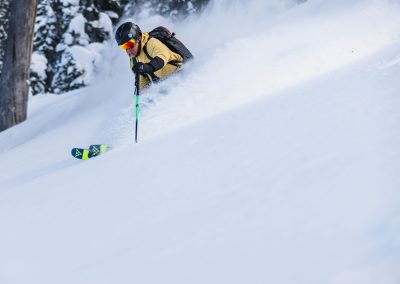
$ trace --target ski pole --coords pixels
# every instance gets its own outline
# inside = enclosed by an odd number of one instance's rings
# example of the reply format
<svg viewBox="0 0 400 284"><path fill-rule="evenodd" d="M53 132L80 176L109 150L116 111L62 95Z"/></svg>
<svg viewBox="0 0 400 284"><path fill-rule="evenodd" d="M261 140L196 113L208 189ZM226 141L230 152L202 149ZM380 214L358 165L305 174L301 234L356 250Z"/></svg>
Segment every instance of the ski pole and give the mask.
<svg viewBox="0 0 400 284"><path fill-rule="evenodd" d="M135 74L135 87L136 105L136 119L135 136L135 143L137 143L138 132L138 128L139 110L139 88L140 84L139 83L139 79L140 75L139 72Z"/></svg>

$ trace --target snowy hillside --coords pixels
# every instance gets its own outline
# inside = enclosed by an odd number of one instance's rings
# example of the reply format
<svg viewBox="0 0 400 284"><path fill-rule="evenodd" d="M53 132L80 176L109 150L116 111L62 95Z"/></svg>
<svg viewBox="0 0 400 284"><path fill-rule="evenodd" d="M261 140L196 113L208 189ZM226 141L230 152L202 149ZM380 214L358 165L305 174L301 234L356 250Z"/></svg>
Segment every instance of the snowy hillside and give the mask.
<svg viewBox="0 0 400 284"><path fill-rule="evenodd" d="M201 17L194 17L179 25L174 25L159 17L149 17L144 13L134 20L146 30L160 24L170 25L195 54L196 60L186 71L152 88L142 95L138 145L133 143L134 128L133 81L126 56L111 42L103 56L102 71L92 86L60 96L39 96L29 99L29 120L0 134L0 284L28 284L203 283L331 283L400 284L400 114L399 78L400 74L400 4L396 1L313 1L293 6L289 1L217 1ZM70 156L70 148L77 146L88 146L94 143L111 143L115 148L102 156L83 162Z"/></svg>

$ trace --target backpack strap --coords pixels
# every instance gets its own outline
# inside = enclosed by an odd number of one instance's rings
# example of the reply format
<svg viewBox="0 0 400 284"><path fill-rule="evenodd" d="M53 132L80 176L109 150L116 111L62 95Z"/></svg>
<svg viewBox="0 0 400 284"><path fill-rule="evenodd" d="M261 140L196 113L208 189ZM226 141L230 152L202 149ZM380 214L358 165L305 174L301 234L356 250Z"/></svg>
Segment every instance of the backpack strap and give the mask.
<svg viewBox="0 0 400 284"><path fill-rule="evenodd" d="M146 43L143 48L143 50L145 54L150 60L155 59L151 56L150 56L147 50L147 43Z"/></svg>
<svg viewBox="0 0 400 284"><path fill-rule="evenodd" d="M158 77L153 73L149 73L147 74L149 78L151 81L156 83L157 82L161 79ZM146 56L151 60L155 59L154 58L150 56L147 50L147 43L143 46L143 50Z"/></svg>

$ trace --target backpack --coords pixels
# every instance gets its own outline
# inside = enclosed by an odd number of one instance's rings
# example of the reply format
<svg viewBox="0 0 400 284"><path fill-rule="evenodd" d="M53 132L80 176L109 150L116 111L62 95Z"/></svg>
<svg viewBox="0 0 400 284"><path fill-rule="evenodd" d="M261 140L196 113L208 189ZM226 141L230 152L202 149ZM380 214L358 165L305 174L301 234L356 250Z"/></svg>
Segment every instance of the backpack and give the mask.
<svg viewBox="0 0 400 284"><path fill-rule="evenodd" d="M164 44L172 51L182 56L184 62L194 58L192 54L184 44L179 40L175 37L175 32L171 33L168 29L162 26L160 26L156 28L149 32L149 39L153 37L159 40ZM148 53L147 51L146 44L144 47L144 51L147 57L152 58Z"/></svg>

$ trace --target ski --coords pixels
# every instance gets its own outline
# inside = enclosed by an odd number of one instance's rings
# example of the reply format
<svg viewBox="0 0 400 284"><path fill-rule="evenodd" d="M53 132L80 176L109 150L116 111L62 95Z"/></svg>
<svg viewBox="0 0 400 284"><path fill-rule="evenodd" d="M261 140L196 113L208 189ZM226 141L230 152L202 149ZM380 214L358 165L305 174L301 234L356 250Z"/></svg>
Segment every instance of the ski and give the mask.
<svg viewBox="0 0 400 284"><path fill-rule="evenodd" d="M73 148L71 151L72 156L75 158L83 160L87 160L89 159L97 156L104 153L110 149L111 149L110 145L106 144L92 144L94 145L90 145L88 149L82 148Z"/></svg>

